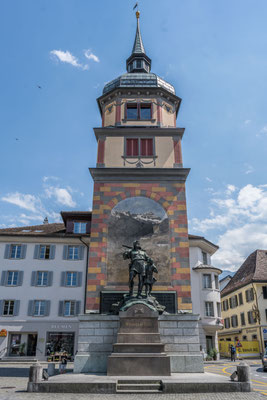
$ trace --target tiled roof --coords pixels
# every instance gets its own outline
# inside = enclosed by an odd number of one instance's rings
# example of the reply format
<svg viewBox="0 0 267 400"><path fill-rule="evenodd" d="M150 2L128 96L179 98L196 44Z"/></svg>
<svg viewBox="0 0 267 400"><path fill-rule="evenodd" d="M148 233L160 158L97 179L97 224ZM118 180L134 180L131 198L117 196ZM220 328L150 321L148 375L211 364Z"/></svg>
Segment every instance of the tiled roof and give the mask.
<svg viewBox="0 0 267 400"><path fill-rule="evenodd" d="M16 227L12 228L8 228L0 229L0 235L5 234L12 235L34 235L38 236L41 235L54 234L65 233L65 225L62 223L50 223L46 224L29 226Z"/></svg>
<svg viewBox="0 0 267 400"><path fill-rule="evenodd" d="M267 250L257 250L248 256L248 257L237 271L230 281L220 294L224 296L250 283L259 281L258 282L267 281Z"/></svg>

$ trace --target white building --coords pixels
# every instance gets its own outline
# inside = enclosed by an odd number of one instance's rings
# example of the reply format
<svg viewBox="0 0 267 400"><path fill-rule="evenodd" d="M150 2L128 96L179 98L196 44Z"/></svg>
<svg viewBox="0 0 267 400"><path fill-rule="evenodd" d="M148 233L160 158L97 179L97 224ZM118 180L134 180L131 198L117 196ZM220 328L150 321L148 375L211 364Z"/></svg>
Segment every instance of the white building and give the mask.
<svg viewBox="0 0 267 400"><path fill-rule="evenodd" d="M76 351L78 332L78 320L77 315L84 312L85 285L87 272L88 256L88 247L90 240L91 212L61 212L64 224L56 223L0 230L0 358L13 357L36 358L40 360L46 360L48 356L65 351L73 357Z"/></svg>
<svg viewBox="0 0 267 400"><path fill-rule="evenodd" d="M211 265L211 256L217 251L218 247L201 236L189 235L189 243L191 278L191 289L192 297L193 313L200 315L199 327L200 333L200 342L201 348L206 355L211 349L216 348L218 351L218 340L217 331L223 328L223 324L221 318L221 306L219 282L219 275L223 272L219 269Z"/></svg>

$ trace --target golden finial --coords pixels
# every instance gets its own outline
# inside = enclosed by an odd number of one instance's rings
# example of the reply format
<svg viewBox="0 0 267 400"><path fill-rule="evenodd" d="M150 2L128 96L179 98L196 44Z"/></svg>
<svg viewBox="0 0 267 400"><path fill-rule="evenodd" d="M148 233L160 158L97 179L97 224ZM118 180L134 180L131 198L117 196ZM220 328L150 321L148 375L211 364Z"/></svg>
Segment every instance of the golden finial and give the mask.
<svg viewBox="0 0 267 400"><path fill-rule="evenodd" d="M138 11L136 11L136 17L138 20L140 16L140 12Z"/></svg>

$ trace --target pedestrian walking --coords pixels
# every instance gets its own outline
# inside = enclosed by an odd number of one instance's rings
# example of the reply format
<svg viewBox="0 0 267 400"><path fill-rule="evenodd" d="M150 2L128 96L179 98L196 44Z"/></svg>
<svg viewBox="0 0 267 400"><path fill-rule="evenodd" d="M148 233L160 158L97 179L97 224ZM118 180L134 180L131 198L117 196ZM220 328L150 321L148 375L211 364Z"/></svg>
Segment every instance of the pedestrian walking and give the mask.
<svg viewBox="0 0 267 400"><path fill-rule="evenodd" d="M231 353L231 361L234 361L235 363L236 359L236 349L234 345L231 345L230 351Z"/></svg>
<svg viewBox="0 0 267 400"><path fill-rule="evenodd" d="M67 353L64 353L61 359L61 362L59 367L61 375L62 374L66 372L67 362Z"/></svg>

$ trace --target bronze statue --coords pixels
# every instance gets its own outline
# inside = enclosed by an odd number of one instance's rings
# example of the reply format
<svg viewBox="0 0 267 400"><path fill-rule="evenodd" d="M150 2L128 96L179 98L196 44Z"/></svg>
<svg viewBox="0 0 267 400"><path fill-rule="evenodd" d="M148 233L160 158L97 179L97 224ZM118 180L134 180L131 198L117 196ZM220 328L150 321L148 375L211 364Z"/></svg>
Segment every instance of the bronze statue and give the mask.
<svg viewBox="0 0 267 400"><path fill-rule="evenodd" d="M158 273L158 271L152 259L150 259L147 263L146 268L146 272L145 281L144 281L146 297L151 296L152 287L153 285L157 280L154 276L153 278L153 272Z"/></svg>
<svg viewBox="0 0 267 400"><path fill-rule="evenodd" d="M146 253L141 247L139 241L135 241L133 244L133 247L123 253L123 258L132 260L129 265L129 296L133 296L134 279L138 274L138 291L137 298L142 298L142 292L144 284L146 285L146 295L150 295L153 284L155 280L153 277L153 272L157 272L157 270L153 263L153 261ZM123 247L128 247L127 245Z"/></svg>

